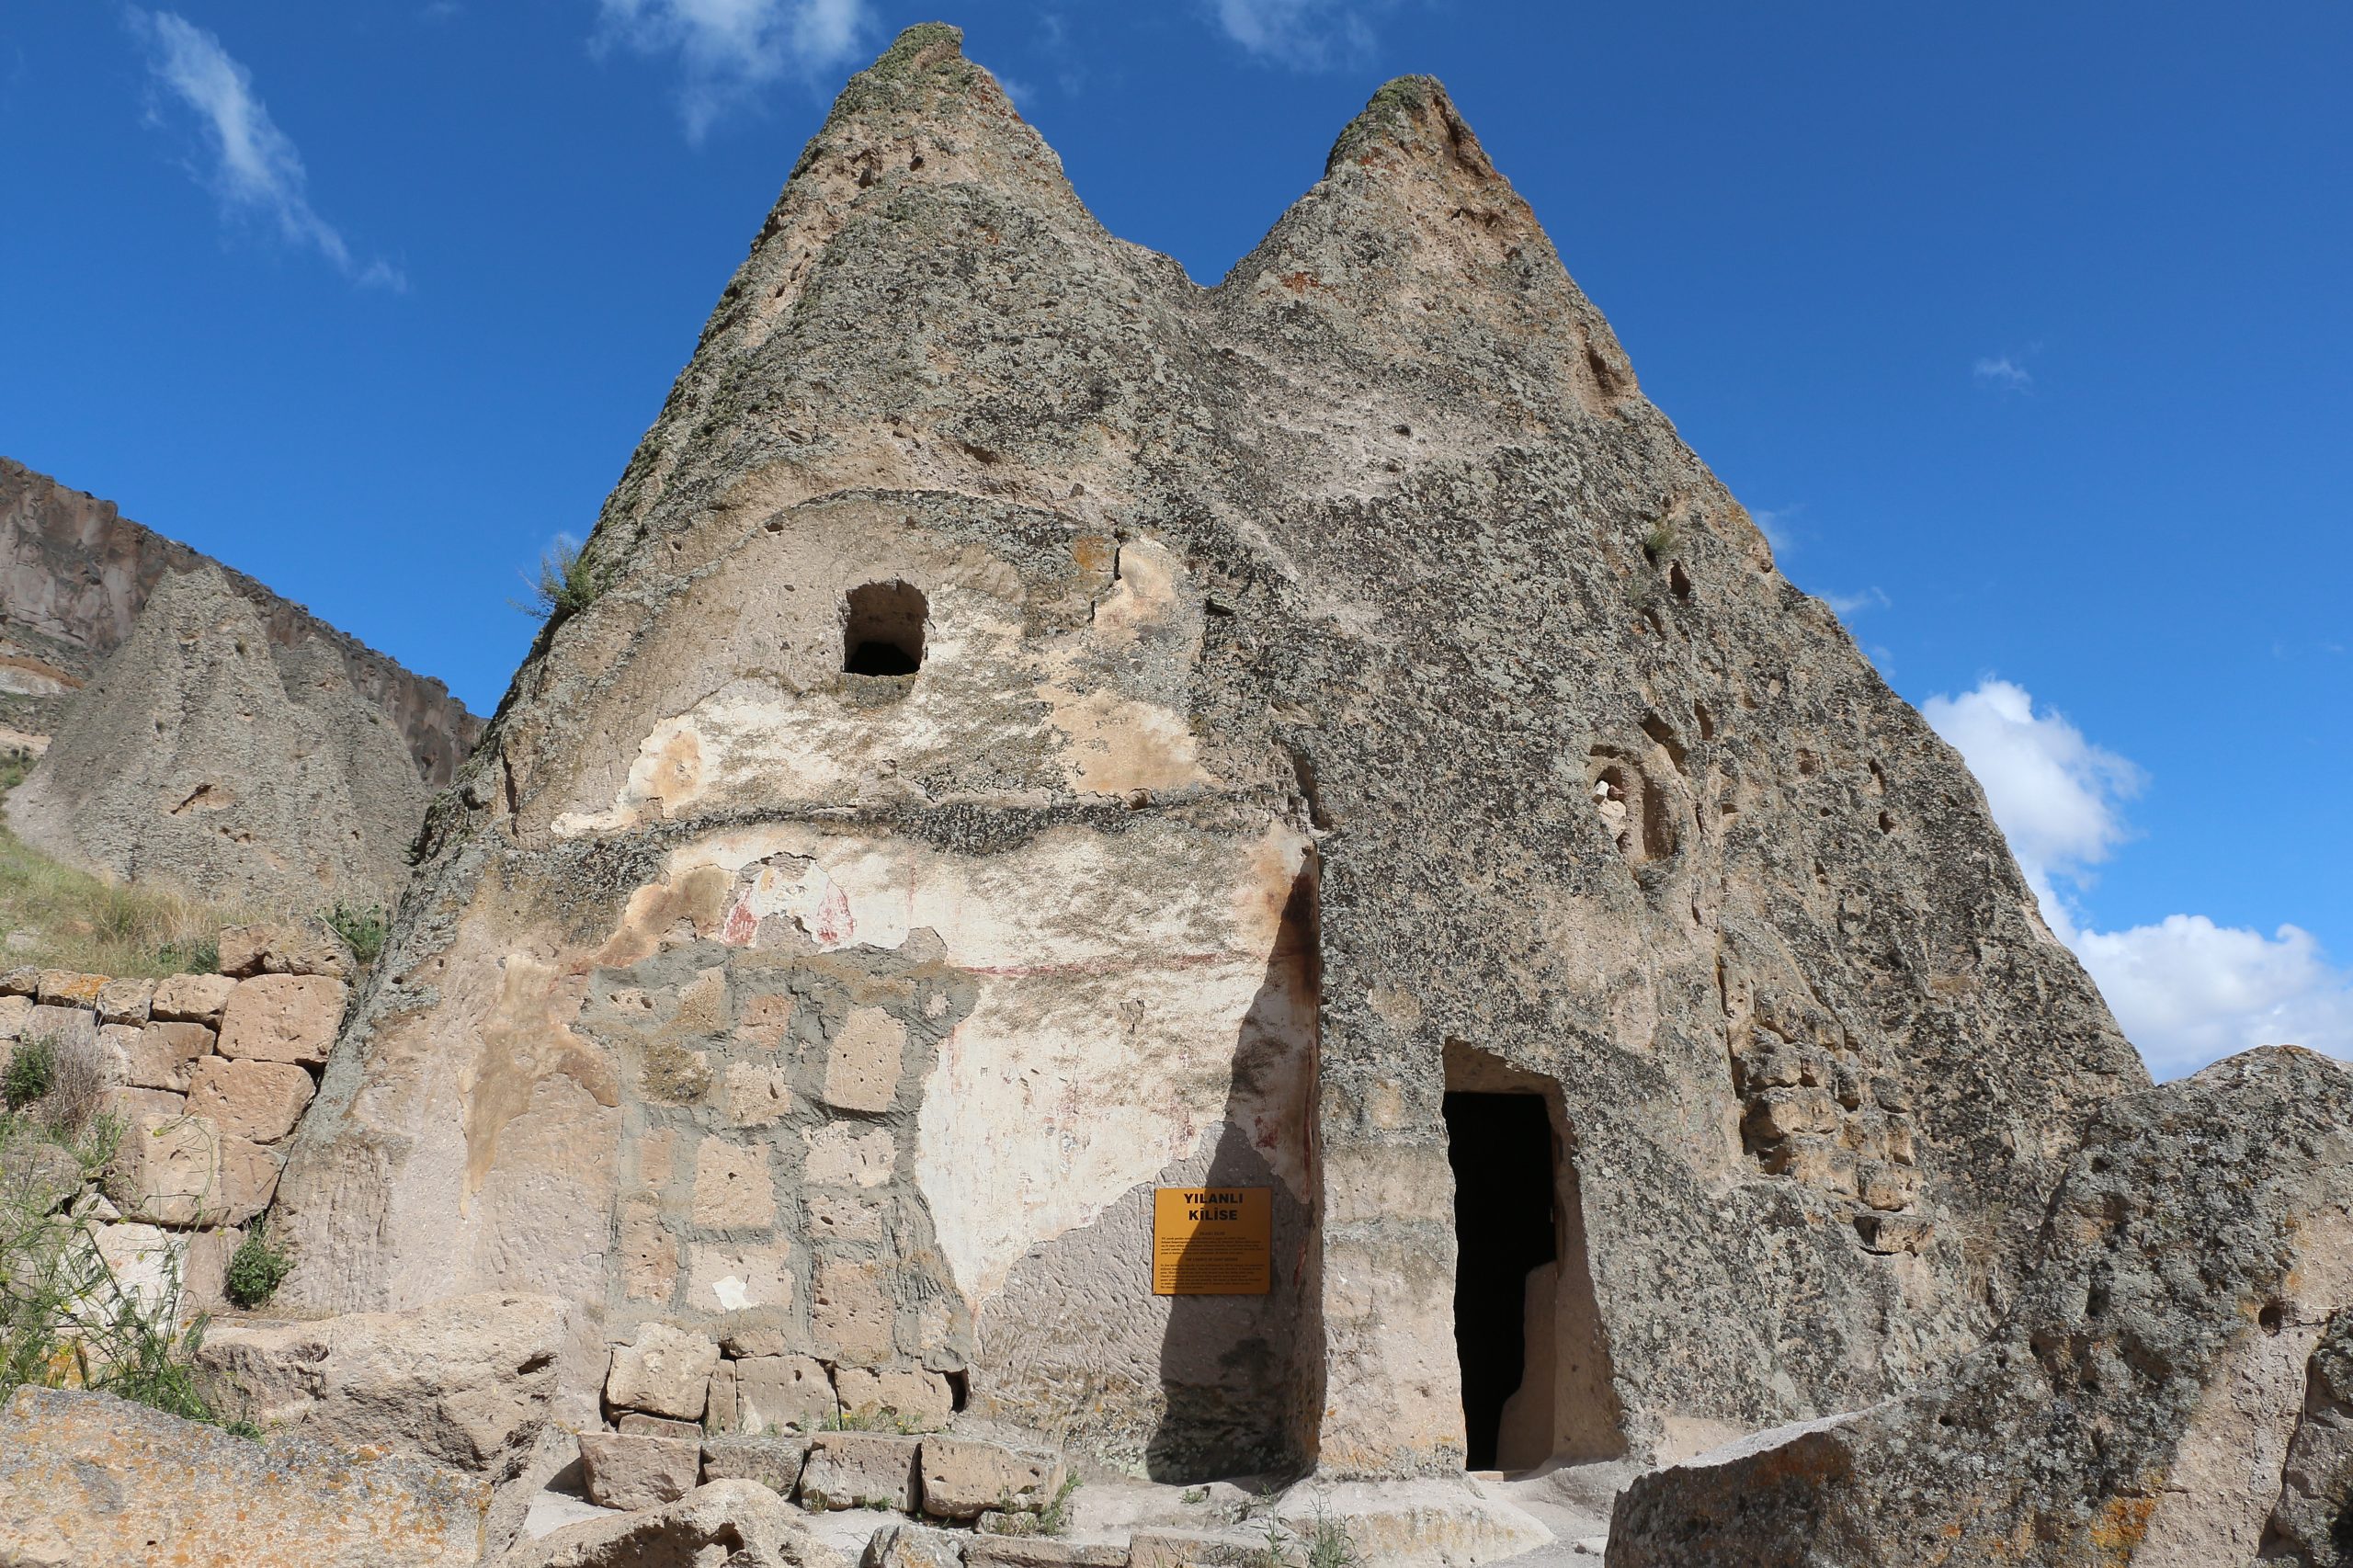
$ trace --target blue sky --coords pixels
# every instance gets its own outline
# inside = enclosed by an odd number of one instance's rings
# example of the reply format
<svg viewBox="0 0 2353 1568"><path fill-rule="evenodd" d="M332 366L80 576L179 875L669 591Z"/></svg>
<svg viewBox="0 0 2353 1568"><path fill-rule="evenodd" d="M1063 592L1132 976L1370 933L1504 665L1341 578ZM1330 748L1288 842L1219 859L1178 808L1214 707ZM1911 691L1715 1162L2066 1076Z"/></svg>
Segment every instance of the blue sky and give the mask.
<svg viewBox="0 0 2353 1568"><path fill-rule="evenodd" d="M1775 534L1785 571L1836 605L1881 670L1971 756L2052 914L2161 1071L2278 1038L2353 1054L2353 8L2339 4L1622 6L1252 0L904 6L876 0L199 0L144 10L85 0L12 0L1 15L0 449L256 574L489 710L529 639L517 574L558 531L585 532L837 84L907 22L944 14L1006 82L1108 226L1215 280L1316 176L1330 140L1381 79L1407 70L1438 74L1626 344L1647 392Z"/></svg>

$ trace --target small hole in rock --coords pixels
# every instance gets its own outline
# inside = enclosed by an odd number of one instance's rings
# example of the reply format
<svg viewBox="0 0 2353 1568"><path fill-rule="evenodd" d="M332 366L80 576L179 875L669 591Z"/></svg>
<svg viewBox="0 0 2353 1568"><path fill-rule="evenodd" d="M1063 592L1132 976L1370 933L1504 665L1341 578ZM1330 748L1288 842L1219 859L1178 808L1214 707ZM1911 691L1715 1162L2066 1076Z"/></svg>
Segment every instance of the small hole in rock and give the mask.
<svg viewBox="0 0 2353 1568"><path fill-rule="evenodd" d="M1895 827L1895 821L1892 814L1882 811L1879 815L1878 821L1880 829L1883 834L1889 834L1893 832Z"/></svg>
<svg viewBox="0 0 2353 1568"><path fill-rule="evenodd" d="M1714 738L1715 724L1711 712L1704 703L1695 700L1693 709L1699 737L1704 742Z"/></svg>
<svg viewBox="0 0 2353 1568"><path fill-rule="evenodd" d="M2267 1335L2277 1335L2281 1330L2284 1323L2285 1310L2282 1301L2273 1301L2266 1303L2257 1315L2258 1325Z"/></svg>
<svg viewBox="0 0 2353 1568"><path fill-rule="evenodd" d="M966 1408L969 1396L969 1375L965 1370L949 1370L944 1375L951 1395L951 1410L961 1412Z"/></svg>
<svg viewBox="0 0 2353 1568"><path fill-rule="evenodd" d="M846 673L872 676L901 676L916 674L923 663L928 604L921 591L902 581L867 584L852 589L847 596L844 639Z"/></svg>
<svg viewBox="0 0 2353 1568"><path fill-rule="evenodd" d="M1677 598L1689 599L1692 590L1691 581L1684 566L1678 561L1670 566L1668 576L1670 589Z"/></svg>

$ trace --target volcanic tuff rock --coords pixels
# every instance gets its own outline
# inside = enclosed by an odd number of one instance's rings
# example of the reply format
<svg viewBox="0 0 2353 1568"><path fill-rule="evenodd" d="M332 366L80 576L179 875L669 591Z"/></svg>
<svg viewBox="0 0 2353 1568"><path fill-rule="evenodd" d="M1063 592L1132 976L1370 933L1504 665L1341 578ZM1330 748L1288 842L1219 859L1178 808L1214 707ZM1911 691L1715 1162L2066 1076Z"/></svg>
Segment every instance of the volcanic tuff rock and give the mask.
<svg viewBox="0 0 2353 1568"><path fill-rule="evenodd" d="M358 903L392 903L407 876L406 855L431 793L390 717L352 687L347 664L321 638L275 648L252 601L235 591L219 568L202 562L190 572L167 574L150 597L131 631L66 714L42 761L6 803L9 824L28 842L60 859L126 880L172 881L212 898L283 905L307 912L340 897Z"/></svg>
<svg viewBox="0 0 2353 1568"><path fill-rule="evenodd" d="M2001 1328L1940 1386L1866 1412L1640 1478L1618 1503L1608 1561L1615 1568L1885 1568L1920 1563L2241 1564L2257 1559L2331 1564L2353 1528L2353 1468L2346 1440L2345 1328L2353 1306L2353 1071L2309 1051L2281 1046L2232 1058L2191 1077L2109 1101L2088 1126L2043 1224L2040 1258Z"/></svg>
<svg viewBox="0 0 2353 1568"><path fill-rule="evenodd" d="M413 674L245 575L122 517L112 504L67 487L13 460L0 457L0 721L26 740L0 733L0 747L46 740L99 664L128 637L142 608L167 574L217 569L235 592L252 603L274 653L317 645L343 665L343 682L389 720L425 783L445 785L479 734L481 723L436 680Z"/></svg>
<svg viewBox="0 0 2353 1568"><path fill-rule="evenodd" d="M968 1409L1171 1480L1316 1458L1330 1475L1448 1472L1489 1436L1465 1427L1445 1096L1490 1093L1536 1102L1537 1222L1552 1258L1529 1274L1529 1376L1511 1402L1512 1460L1683 1456L1730 1435L1906 1391L1972 1344L2018 1294L2048 1196L2085 1117L2147 1077L2074 959L2050 934L1962 763L1878 677L1826 608L1786 582L1749 518L1641 393L1620 347L1436 82L1392 82L1341 135L1322 178L1216 289L1102 230L952 28L922 26L852 82L804 152L587 547L610 585L545 635L443 807L375 987L338 1045L281 1188L300 1262L288 1291L312 1309L384 1308L477 1288L539 1289L585 1303L619 1344L647 1319L767 1335L835 1370L950 1373ZM1271 1191L1273 1287L1265 1296L1152 1295L1153 1188L1207 1181ZM563 1374L585 1421L607 1356L581 1345Z"/></svg>

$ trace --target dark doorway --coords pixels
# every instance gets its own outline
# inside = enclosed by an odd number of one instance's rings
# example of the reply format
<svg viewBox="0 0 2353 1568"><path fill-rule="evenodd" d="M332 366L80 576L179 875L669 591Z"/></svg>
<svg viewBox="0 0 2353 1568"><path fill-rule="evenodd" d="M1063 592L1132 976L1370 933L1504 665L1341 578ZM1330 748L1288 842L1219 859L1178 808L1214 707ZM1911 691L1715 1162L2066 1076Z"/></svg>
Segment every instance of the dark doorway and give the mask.
<svg viewBox="0 0 2353 1568"><path fill-rule="evenodd" d="M1455 1217L1459 1252L1456 1271L1455 1331L1461 1365L1469 1470L1495 1469L1504 1406L1520 1387L1527 1369L1526 1309L1529 1273L1556 1258L1556 1157L1551 1115L1546 1100L1536 1094L1448 1092L1442 1100L1455 1186Z"/></svg>
<svg viewBox="0 0 2353 1568"><path fill-rule="evenodd" d="M858 675L897 676L915 675L923 662L928 603L921 591L903 581L863 585L849 591L845 619L845 672Z"/></svg>

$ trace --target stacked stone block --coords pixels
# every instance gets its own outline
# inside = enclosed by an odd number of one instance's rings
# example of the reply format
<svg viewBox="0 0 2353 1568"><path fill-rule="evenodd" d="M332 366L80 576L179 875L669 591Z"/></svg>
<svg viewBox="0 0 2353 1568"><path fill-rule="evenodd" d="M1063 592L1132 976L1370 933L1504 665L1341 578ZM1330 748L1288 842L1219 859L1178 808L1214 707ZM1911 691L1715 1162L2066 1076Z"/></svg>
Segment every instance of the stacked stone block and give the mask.
<svg viewBox="0 0 2353 1568"><path fill-rule="evenodd" d="M99 1111L120 1120L121 1142L102 1189L77 1199L78 1210L97 1224L99 1248L125 1289L141 1295L161 1290L176 1273L188 1300L207 1306L220 1301L226 1261L275 1194L287 1144L312 1098L347 1006L352 960L332 936L298 926L270 925L234 928L222 935L222 972L129 980L56 970L18 969L0 975L0 1069L24 1041L47 1039L63 1050L96 1050L106 1083Z"/></svg>
<svg viewBox="0 0 2353 1568"><path fill-rule="evenodd" d="M813 1511L880 1507L994 1532L1017 1532L1053 1502L1067 1474L1063 1456L940 1433L952 1414L952 1391L939 1374L835 1366L786 1349L779 1330L747 1328L721 1338L665 1323L647 1322L632 1342L614 1347L602 1392L611 1427L580 1435L584 1478L591 1499L606 1506L642 1509L676 1499L700 1483L727 1479L756 1480Z"/></svg>

